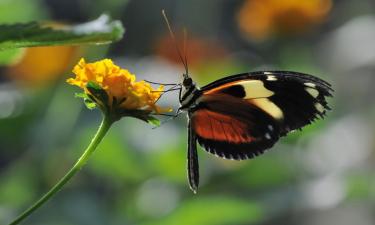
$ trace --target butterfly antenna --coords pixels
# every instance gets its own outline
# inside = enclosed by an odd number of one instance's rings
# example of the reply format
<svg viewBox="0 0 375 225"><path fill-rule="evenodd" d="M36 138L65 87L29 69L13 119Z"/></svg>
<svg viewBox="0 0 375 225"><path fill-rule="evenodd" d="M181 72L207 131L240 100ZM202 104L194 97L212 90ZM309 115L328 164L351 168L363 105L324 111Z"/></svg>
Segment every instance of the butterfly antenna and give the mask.
<svg viewBox="0 0 375 225"><path fill-rule="evenodd" d="M169 86L175 86L179 84L176 83L165 83L155 82L147 80L144 80L145 82L158 85Z"/></svg>
<svg viewBox="0 0 375 225"><path fill-rule="evenodd" d="M169 21L167 17L164 8L162 11L162 14L167 26L171 37L173 41L180 59L185 68L186 74L188 74L188 70L187 63L183 58L180 50L177 44L177 42L173 31L170 25Z"/></svg>
<svg viewBox="0 0 375 225"><path fill-rule="evenodd" d="M185 27L183 31L184 35L184 54L185 58L184 58L186 66L186 74L188 74L188 68L187 64L188 66L187 53L187 30Z"/></svg>

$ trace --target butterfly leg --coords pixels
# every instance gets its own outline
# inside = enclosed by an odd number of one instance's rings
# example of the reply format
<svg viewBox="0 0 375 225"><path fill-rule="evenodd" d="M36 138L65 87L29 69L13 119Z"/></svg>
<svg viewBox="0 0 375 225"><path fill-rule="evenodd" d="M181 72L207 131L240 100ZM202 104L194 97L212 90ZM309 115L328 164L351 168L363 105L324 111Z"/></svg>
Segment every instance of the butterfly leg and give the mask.
<svg viewBox="0 0 375 225"><path fill-rule="evenodd" d="M148 80L144 80L145 82L158 85L171 86L176 86L180 84L174 83L165 83L153 82Z"/></svg>
<svg viewBox="0 0 375 225"><path fill-rule="evenodd" d="M192 127L190 119L189 118L188 125L188 152L187 156L188 166L188 178L190 187L193 192L196 193L198 188L199 182L199 166L197 150L197 143L196 136Z"/></svg>

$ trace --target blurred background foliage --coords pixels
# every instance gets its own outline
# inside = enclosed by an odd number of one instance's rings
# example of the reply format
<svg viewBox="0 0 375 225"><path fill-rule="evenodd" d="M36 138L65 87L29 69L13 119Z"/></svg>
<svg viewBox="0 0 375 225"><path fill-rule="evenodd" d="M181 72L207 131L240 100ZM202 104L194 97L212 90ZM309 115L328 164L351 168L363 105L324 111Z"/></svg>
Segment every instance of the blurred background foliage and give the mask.
<svg viewBox="0 0 375 225"><path fill-rule="evenodd" d="M53 199L27 220L24 224L72 225L127 224L154 225L185 224L214 225L237 224L289 224L308 225L312 224L375 225L375 152L374 148L375 108L375 2L371 0L354 1L348 0L284 0L209 0L205 1L141 0L0 0L0 23L26 22L35 20L74 24L94 19L104 12L123 22L127 32L121 41L108 46L42 47L4 51L0 52L0 185L0 224L5 224L45 192L66 172L88 143L100 120L99 112L86 110L80 99L73 98L77 89L65 83L65 79L72 76L70 71L79 58L84 56L90 61L108 57L137 75L141 79L170 83L180 81L183 70L161 17L161 10L166 8L181 46L184 26L188 30L187 50L191 75L201 86L226 75L265 69L291 70L314 74L332 83L336 93L330 103L333 109L325 120L316 123L283 139L264 155L253 160L236 162L220 159L200 150L201 186L196 196L189 190L186 179L186 120L183 116L156 129L145 123L127 118L115 124L85 168ZM178 107L177 93L169 93L163 100L163 104Z"/></svg>

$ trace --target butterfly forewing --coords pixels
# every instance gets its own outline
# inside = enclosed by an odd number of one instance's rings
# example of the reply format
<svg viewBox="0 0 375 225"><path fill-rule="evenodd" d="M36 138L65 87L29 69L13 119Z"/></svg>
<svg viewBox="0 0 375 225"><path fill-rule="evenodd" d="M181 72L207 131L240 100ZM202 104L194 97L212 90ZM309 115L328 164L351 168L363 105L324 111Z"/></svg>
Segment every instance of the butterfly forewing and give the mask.
<svg viewBox="0 0 375 225"><path fill-rule="evenodd" d="M277 120L281 122L282 130L285 133L291 130L300 128L316 119L318 116L323 117L326 112L329 108L327 104L326 97L330 97L332 90L329 83L310 75L300 73L283 71L273 71L271 72L256 72L232 76L216 81L202 88L204 95L209 95L217 93L223 93L245 99L251 103L257 106Z"/></svg>

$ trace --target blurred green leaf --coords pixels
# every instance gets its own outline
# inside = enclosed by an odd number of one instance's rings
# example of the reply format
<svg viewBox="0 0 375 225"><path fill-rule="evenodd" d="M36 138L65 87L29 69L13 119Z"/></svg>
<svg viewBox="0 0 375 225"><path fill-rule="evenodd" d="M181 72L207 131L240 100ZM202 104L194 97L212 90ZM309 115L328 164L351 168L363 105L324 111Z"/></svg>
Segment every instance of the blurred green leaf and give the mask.
<svg viewBox="0 0 375 225"><path fill-rule="evenodd" d="M135 181L142 180L146 176L147 170L141 168L141 163L138 159L133 149L128 149L125 144L121 142L121 137L116 134L120 133L112 130L112 132L104 138L103 142L100 145L91 160L89 164L91 169L101 175L109 178L114 181L118 181L122 183L130 180ZM86 138L82 138L81 140L89 141L89 136Z"/></svg>
<svg viewBox="0 0 375 225"><path fill-rule="evenodd" d="M311 138L317 135L319 132L320 131L325 129L329 123L329 118L324 118L326 119L318 119L311 124L308 125L304 127L300 130L296 130L293 132L288 133L288 135L281 139L283 140L280 141L283 141L285 143L294 144L300 140L303 135L303 138ZM329 111L328 114L330 113Z"/></svg>
<svg viewBox="0 0 375 225"><path fill-rule="evenodd" d="M53 27L46 24L35 22L6 25L0 25L0 31L1 35L0 40L0 50L25 47L61 45L97 44L106 44L111 42L120 40L124 34L124 29L120 21L111 21L107 15L102 15L96 20L86 23L73 26L57 26Z"/></svg>
<svg viewBox="0 0 375 225"><path fill-rule="evenodd" d="M196 196L198 197L186 202L168 216L157 221L145 223L142 225L173 225L177 224L182 225L190 225L194 224L205 225L214 225L237 224L249 224L259 222L263 217L263 211L261 206L256 203L234 198L224 197L210 197Z"/></svg>
<svg viewBox="0 0 375 225"><path fill-rule="evenodd" d="M348 176L347 179L347 196L348 198L353 200L358 199L364 199L368 200L371 199L375 199L375 192L374 188L375 182L375 178L373 175L372 177L370 173L368 174L357 174L354 176Z"/></svg>
<svg viewBox="0 0 375 225"><path fill-rule="evenodd" d="M148 157L149 162L147 163L152 167L152 171L170 179L174 181L182 183L186 183L186 165L185 146L181 146L176 148L176 146L167 147L162 151L154 153L151 157Z"/></svg>
<svg viewBox="0 0 375 225"><path fill-rule="evenodd" d="M269 156L260 158L251 161L236 174L232 179L239 183L243 185L249 186L253 189L257 188L262 189L266 188L270 188L284 184L289 182L294 178L295 172L285 161Z"/></svg>
<svg viewBox="0 0 375 225"><path fill-rule="evenodd" d="M48 8L46 8L42 1L36 0L0 0L0 23L5 23L24 22L36 20L43 19L47 18L48 12L47 13Z"/></svg>
<svg viewBox="0 0 375 225"><path fill-rule="evenodd" d="M35 196L36 185L35 172L29 164L25 164L25 160L13 166L6 171L0 180L0 199L1 205L6 206L12 206L19 207L32 201Z"/></svg>
<svg viewBox="0 0 375 225"><path fill-rule="evenodd" d="M0 66L7 65L15 63L20 59L21 59L22 55L23 55L24 49L8 49L10 50L0 51Z"/></svg>

